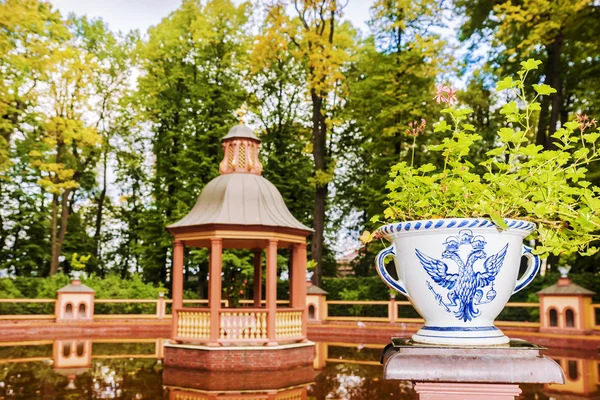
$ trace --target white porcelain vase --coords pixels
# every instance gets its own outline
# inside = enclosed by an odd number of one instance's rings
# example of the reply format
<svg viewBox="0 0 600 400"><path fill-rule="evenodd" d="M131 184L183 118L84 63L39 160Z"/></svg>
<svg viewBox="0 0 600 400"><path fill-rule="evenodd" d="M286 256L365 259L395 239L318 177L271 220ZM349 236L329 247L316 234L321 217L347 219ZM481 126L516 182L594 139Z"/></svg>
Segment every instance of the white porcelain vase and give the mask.
<svg viewBox="0 0 600 400"><path fill-rule="evenodd" d="M425 325L411 338L416 342L440 345L499 345L508 343L509 339L494 325L494 321L509 300L510 296L527 286L534 278L540 267L540 258L532 254L531 249L523 244L523 239L535 229L535 224L528 221L505 219L508 229L500 230L490 220L470 218L450 218L402 222L382 226L377 231L379 236L388 240L392 244L379 253L376 259L377 270L382 280L390 287L408 297L417 311L425 320ZM388 256L393 256L395 263L398 279L394 279L385 268L384 259ZM527 257L528 266L522 277L518 278L521 256Z"/></svg>

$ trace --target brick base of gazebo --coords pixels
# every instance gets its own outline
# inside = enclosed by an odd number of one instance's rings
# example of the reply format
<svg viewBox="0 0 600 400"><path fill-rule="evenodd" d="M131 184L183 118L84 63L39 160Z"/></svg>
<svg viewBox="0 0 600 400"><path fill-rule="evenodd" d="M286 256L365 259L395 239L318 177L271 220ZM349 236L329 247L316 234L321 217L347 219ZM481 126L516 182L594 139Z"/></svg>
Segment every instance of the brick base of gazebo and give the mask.
<svg viewBox="0 0 600 400"><path fill-rule="evenodd" d="M268 346L241 346L219 347L166 343L164 347L164 364L169 367L211 371L261 371L311 366L315 356L315 344L310 342Z"/></svg>

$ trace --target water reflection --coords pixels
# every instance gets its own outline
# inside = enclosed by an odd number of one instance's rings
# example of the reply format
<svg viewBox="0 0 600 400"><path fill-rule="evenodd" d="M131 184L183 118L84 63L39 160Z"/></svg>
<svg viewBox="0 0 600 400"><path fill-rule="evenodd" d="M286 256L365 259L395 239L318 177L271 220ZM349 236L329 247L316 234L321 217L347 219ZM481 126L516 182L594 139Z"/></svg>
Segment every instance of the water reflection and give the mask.
<svg viewBox="0 0 600 400"><path fill-rule="evenodd" d="M118 339L69 339L28 342L0 343L0 399L132 399L207 400L228 399L261 400L347 399L351 400L392 399L404 400L417 399L411 383L383 381L379 357L384 344L317 342L314 367L264 373L235 371L228 373L212 373L163 367L163 339ZM567 375L566 385L524 385L521 399L550 400L600 399L597 388L600 381L600 358L597 352L578 352L555 350L547 354L561 364Z"/></svg>

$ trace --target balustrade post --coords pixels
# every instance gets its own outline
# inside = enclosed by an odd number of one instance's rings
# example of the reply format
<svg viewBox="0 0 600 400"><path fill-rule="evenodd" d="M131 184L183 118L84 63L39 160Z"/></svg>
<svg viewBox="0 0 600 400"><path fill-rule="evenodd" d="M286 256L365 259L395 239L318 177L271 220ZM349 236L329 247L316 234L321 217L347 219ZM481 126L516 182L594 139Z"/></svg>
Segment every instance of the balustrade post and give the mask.
<svg viewBox="0 0 600 400"><path fill-rule="evenodd" d="M277 308L276 304L277 290L277 249L278 241L269 239L268 241L266 255L266 297L267 319L267 336L270 345L276 345L276 316Z"/></svg>
<svg viewBox="0 0 600 400"><path fill-rule="evenodd" d="M397 313L398 315L397 309L397 305L396 301L395 296L391 295L390 300L388 306L388 315L390 323L395 323L397 319Z"/></svg>
<svg viewBox="0 0 600 400"><path fill-rule="evenodd" d="M164 359L164 346L163 339L159 339L161 338L155 340L155 354L156 358L160 360Z"/></svg>
<svg viewBox="0 0 600 400"><path fill-rule="evenodd" d="M172 305L173 309L172 313L173 317L172 324L172 338L174 339L177 337L178 321L177 309L181 308L183 304L183 276L184 254L184 245L182 241L177 240L174 242L173 259L173 266L171 279L172 285L172 297L173 301Z"/></svg>
<svg viewBox="0 0 600 400"><path fill-rule="evenodd" d="M221 279L222 263L222 238L210 239L211 246L210 250L209 281L209 298L210 320L210 341L213 345L218 344L218 340L220 335L220 318L222 287Z"/></svg>
<svg viewBox="0 0 600 400"><path fill-rule="evenodd" d="M164 297L164 293L160 291L159 296L159 297L156 304L156 311L157 317L158 319L162 319L165 317L166 313L166 303Z"/></svg>

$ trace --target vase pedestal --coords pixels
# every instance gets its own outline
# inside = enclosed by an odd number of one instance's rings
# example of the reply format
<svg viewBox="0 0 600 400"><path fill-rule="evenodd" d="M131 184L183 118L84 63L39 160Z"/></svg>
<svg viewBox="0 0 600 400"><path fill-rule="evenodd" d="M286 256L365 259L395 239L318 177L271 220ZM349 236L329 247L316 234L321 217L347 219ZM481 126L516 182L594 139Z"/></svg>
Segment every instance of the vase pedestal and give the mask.
<svg viewBox="0 0 600 400"><path fill-rule="evenodd" d="M565 380L563 370L556 362L540 353L544 348L519 339L512 339L507 345L489 346L445 346L420 344L404 338L393 338L382 354L382 361L384 365L384 380L413 381L420 400L490 399L497 400L513 400L520 394L519 383L552 383L563 384Z"/></svg>

